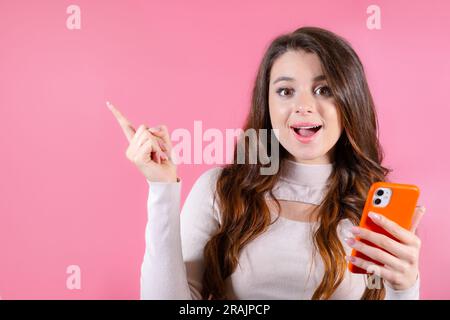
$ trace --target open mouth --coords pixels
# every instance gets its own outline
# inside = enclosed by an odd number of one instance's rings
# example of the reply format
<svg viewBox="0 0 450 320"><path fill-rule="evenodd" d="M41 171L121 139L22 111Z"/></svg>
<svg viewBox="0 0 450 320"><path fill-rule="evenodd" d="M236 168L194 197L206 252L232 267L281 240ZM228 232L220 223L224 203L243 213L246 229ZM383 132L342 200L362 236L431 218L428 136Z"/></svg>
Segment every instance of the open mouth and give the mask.
<svg viewBox="0 0 450 320"><path fill-rule="evenodd" d="M302 137L309 138L307 137L311 137L317 133L322 127L322 125L316 125L318 126L314 126L292 127L291 125L291 129L293 129L296 134Z"/></svg>

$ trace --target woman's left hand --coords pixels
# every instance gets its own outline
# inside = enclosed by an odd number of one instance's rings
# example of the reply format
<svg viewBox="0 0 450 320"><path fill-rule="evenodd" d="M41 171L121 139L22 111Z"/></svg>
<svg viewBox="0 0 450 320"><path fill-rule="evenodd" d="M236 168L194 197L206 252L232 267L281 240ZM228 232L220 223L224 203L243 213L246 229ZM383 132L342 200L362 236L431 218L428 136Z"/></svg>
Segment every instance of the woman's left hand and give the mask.
<svg viewBox="0 0 450 320"><path fill-rule="evenodd" d="M419 205L415 210L412 225L410 230L405 229L393 221L382 215L371 212L369 215L373 222L385 230L400 241L396 241L385 235L363 228L353 226L351 231L354 235L366 240L386 250L382 250L364 243L353 238L346 238L345 240L349 246L369 257L385 265L383 266L375 265L378 274L395 290L404 290L413 286L417 279L419 272L419 255L421 244L421 240L415 233L417 227L421 219L425 212L425 207ZM357 257L347 256L346 259L356 266L366 270L374 267L374 263Z"/></svg>

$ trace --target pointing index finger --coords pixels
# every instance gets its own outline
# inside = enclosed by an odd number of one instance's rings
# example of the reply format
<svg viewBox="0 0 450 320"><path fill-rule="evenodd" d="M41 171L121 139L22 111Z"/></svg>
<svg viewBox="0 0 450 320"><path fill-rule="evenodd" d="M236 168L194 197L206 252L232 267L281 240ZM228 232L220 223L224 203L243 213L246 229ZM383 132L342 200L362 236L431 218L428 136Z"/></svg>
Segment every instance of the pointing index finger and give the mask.
<svg viewBox="0 0 450 320"><path fill-rule="evenodd" d="M135 129L129 120L124 117L108 100L106 104L116 118L120 125L129 142L130 142L134 135L136 131Z"/></svg>

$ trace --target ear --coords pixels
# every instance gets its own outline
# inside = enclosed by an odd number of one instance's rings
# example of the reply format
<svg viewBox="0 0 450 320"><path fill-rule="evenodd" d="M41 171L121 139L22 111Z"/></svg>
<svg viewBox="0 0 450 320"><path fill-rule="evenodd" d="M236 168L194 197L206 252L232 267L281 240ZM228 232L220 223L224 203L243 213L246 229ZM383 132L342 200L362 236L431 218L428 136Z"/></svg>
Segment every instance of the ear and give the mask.
<svg viewBox="0 0 450 320"><path fill-rule="evenodd" d="M415 213L412 220L411 231L415 234L417 228L426 210L424 206L417 206L415 209Z"/></svg>

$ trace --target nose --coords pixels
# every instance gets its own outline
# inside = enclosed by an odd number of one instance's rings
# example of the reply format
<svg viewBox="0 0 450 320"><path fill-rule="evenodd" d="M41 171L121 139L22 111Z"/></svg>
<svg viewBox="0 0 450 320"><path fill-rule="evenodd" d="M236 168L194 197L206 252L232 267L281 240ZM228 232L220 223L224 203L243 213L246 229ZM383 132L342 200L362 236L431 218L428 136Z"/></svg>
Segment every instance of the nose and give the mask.
<svg viewBox="0 0 450 320"><path fill-rule="evenodd" d="M301 114L301 115L314 112L313 111L313 99L306 92L300 95L299 95L294 107L295 107L295 112Z"/></svg>
<svg viewBox="0 0 450 320"><path fill-rule="evenodd" d="M312 107L305 105L301 105L297 107L295 112L300 114L301 115L307 114L308 113L312 113Z"/></svg>

